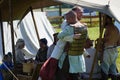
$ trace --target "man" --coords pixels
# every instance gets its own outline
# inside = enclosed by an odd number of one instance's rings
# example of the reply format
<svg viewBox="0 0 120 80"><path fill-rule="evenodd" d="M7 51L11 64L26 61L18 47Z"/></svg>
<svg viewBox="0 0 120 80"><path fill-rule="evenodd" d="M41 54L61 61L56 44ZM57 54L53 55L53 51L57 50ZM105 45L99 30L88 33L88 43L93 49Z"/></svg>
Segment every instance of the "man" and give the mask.
<svg viewBox="0 0 120 80"><path fill-rule="evenodd" d="M68 79L74 80L78 80L79 74L80 73L84 72L86 71L84 58L83 54L84 52L84 48L85 42L87 38L87 27L83 24L78 21L82 18L83 9L80 7L77 6L73 8L72 11L74 11L77 15L77 20L78 20L76 24L71 27L66 27L59 35L58 33L58 38L61 39L68 41L70 45L68 51L62 54L62 55L59 60L59 67L61 70L64 65L65 56L68 55L69 68L68 72L69 74ZM70 34L68 36L64 35L66 34Z"/></svg>
<svg viewBox="0 0 120 80"><path fill-rule="evenodd" d="M112 76L112 80L116 80L116 77L115 77L117 73L116 68L116 61L118 54L117 48L117 44L119 39L119 32L116 26L115 27L112 21L112 18L108 16L106 16L105 19L105 30L106 28L105 32L103 42L104 40L104 49L103 56L103 60L101 64L101 68L102 74L103 79L101 80L108 80L108 74L111 74Z"/></svg>
<svg viewBox="0 0 120 80"><path fill-rule="evenodd" d="M25 61L24 55L25 57L25 55L23 51L22 51L25 46L25 43L23 39L18 39L16 43L15 54L16 52L16 62L19 63L24 63Z"/></svg>
<svg viewBox="0 0 120 80"><path fill-rule="evenodd" d="M45 38L43 38L39 40L40 42L40 47L37 53L35 60L37 63L44 62L47 60L47 49L48 51L47 39Z"/></svg>

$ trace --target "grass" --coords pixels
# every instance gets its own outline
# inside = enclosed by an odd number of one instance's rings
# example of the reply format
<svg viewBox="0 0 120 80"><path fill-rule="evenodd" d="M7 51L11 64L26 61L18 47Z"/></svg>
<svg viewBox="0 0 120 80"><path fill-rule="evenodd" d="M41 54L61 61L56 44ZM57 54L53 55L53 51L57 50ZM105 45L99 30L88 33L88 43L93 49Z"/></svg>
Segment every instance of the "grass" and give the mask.
<svg viewBox="0 0 120 80"><path fill-rule="evenodd" d="M89 28L88 29L88 34L90 38L90 39L95 40L98 38L99 38L99 27L91 27ZM120 48L118 48L118 53L119 51L117 61L116 62L118 71L120 72L120 55L119 57L120 52ZM57 32L61 31L61 29L59 28L55 28Z"/></svg>

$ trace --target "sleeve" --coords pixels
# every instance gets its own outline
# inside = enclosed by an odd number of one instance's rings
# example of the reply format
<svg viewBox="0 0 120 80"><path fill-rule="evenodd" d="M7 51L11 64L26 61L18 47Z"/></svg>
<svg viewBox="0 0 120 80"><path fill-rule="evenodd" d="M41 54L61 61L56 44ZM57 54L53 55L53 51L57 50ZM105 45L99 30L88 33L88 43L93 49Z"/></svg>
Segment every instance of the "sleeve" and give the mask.
<svg viewBox="0 0 120 80"><path fill-rule="evenodd" d="M73 40L74 35L69 35L71 36L67 36L62 39L65 41L72 42Z"/></svg>
<svg viewBox="0 0 120 80"><path fill-rule="evenodd" d="M67 25L67 24L66 20L64 20L61 25L61 29L64 30Z"/></svg>
<svg viewBox="0 0 120 80"><path fill-rule="evenodd" d="M58 37L58 39L64 40L67 41L65 40L71 38L69 37L74 38L72 37L73 35L73 28L69 26L65 26L67 27L62 31L59 33L57 37Z"/></svg>

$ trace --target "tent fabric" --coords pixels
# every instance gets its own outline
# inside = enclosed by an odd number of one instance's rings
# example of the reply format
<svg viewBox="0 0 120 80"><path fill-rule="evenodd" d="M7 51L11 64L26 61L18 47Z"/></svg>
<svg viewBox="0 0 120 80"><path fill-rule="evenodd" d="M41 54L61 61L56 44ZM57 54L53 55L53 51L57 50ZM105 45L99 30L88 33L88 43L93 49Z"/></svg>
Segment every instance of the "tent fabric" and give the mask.
<svg viewBox="0 0 120 80"><path fill-rule="evenodd" d="M56 2L53 0L13 0L7 1L9 0L1 0L0 5L0 9L3 22L4 21L10 21L10 11L9 13L10 9L10 4L9 6L10 1L11 1L12 10L12 15L13 13L12 19L17 20L21 19L22 16L29 7L32 7L34 9L46 7L51 6L58 5L61 3Z"/></svg>
<svg viewBox="0 0 120 80"><path fill-rule="evenodd" d="M120 10L120 3L119 5L120 1L120 0L55 0L57 1L65 3L74 5L78 5L82 7L87 8L94 11L98 11L106 14L114 18L119 22L120 22L120 14L119 16Z"/></svg>
<svg viewBox="0 0 120 80"><path fill-rule="evenodd" d="M34 26L32 17L30 12L29 12L18 26L17 27L18 20L13 22L14 26L15 38L14 36L15 40L15 44L17 40L17 39L21 38L25 40L25 41L26 47L25 45L26 58L36 57L34 56L36 55L38 48L39 50L39 44L36 33L35 28ZM53 35L55 32L54 28L52 26L48 20L45 12L35 12L34 10L34 16L36 23L36 24L38 31L40 39L42 38L46 38L48 41L48 46L52 44L53 40ZM8 22L3 22L4 34L5 50L5 55L8 52L12 52L11 36L10 31L11 33L10 26L6 23ZM2 45L1 32L0 35L0 57L2 57Z"/></svg>

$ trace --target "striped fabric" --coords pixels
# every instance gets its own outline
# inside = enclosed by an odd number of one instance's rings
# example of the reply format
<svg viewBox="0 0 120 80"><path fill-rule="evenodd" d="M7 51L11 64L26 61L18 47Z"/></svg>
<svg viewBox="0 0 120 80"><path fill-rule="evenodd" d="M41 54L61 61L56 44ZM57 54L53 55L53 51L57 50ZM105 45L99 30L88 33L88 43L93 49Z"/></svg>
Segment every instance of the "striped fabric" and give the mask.
<svg viewBox="0 0 120 80"><path fill-rule="evenodd" d="M80 39L74 39L72 43L70 43L70 47L68 53L70 55L74 56L78 55L82 55L84 51L84 47L87 35L87 31L86 27L75 27L74 29L74 33L77 34L81 33L79 34L81 34Z"/></svg>

